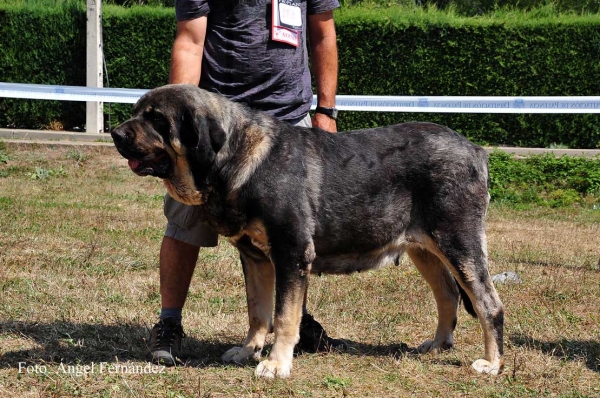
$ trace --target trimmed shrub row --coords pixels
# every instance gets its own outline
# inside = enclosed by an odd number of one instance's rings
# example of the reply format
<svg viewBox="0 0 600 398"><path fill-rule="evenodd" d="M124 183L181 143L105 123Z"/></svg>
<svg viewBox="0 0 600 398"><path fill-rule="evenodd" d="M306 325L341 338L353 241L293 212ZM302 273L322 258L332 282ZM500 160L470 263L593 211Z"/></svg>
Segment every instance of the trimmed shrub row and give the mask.
<svg viewBox="0 0 600 398"><path fill-rule="evenodd" d="M349 7L340 9L336 14L340 59L339 94L362 95L544 96L581 95L597 95L600 91L600 64L598 60L600 45L600 15L542 15L515 11L474 18L461 17L448 12L421 9ZM85 11L79 6L56 8L0 5L0 80L10 82L73 85L85 85ZM521 115L342 112L338 127L343 130L390 124L410 120L426 120L448 125L480 144L546 147L554 143L576 148L600 148L599 116L592 114L568 115ZM173 10L168 8L106 6L103 11L104 48L110 87L149 88L167 83L170 51L175 29ZM84 126L85 120L84 103L0 99L0 126L43 128L56 119L68 129ZM112 104L106 111L112 113L113 124L127 117L132 106Z"/></svg>
<svg viewBox="0 0 600 398"><path fill-rule="evenodd" d="M339 92L345 94L397 95L516 96L555 96L598 95L600 91L600 64L597 57L600 47L599 16L578 17L572 16L536 18L517 12L486 18L462 18L450 14L400 11L394 10L389 11L348 9L340 14L336 20L340 42L340 77ZM448 125L477 142L485 144L539 147L561 144L574 148L600 148L600 135L599 116L591 114L569 115L447 114L368 113L343 114L343 126L366 126L383 125L412 120L426 120Z"/></svg>

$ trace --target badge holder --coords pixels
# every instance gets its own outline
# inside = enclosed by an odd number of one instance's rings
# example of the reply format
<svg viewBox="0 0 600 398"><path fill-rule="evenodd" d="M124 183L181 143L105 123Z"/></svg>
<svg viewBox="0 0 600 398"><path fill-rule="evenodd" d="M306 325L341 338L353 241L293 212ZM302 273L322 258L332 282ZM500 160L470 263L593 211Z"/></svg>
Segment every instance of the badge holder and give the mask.
<svg viewBox="0 0 600 398"><path fill-rule="evenodd" d="M300 30L302 27L302 13L299 1L289 0L272 0L272 40L285 43L297 47L300 43Z"/></svg>

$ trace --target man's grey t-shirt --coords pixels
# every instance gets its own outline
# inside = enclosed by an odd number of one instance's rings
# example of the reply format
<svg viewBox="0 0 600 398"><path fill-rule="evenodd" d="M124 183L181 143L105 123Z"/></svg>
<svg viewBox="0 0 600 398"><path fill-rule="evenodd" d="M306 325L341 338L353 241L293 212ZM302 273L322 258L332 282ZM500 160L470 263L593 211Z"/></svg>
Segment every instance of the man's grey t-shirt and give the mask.
<svg viewBox="0 0 600 398"><path fill-rule="evenodd" d="M272 12L272 2L264 0L176 0L175 7L178 21L194 19L203 16L207 16L207 26L200 87L223 95L235 101L245 103L256 109L266 112L282 120L293 122L305 116L309 111L312 101L311 78L308 63L306 25L306 15L316 14L332 10L340 6L338 0L294 0L302 9L302 25L299 45L295 47L289 44L271 40Z"/></svg>

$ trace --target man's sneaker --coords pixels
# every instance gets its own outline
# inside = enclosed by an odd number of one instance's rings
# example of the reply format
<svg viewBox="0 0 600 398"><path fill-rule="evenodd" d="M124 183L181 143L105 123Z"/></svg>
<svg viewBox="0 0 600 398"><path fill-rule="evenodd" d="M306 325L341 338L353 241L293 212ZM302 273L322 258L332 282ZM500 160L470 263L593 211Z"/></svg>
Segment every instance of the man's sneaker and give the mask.
<svg viewBox="0 0 600 398"><path fill-rule="evenodd" d="M152 328L147 346L146 359L150 362L168 366L174 366L180 361L179 358L181 352L182 340L185 336L181 323L177 323L173 318L169 317L161 320Z"/></svg>
<svg viewBox="0 0 600 398"><path fill-rule="evenodd" d="M341 340L330 338L320 323L315 320L311 314L303 314L300 326L300 340L295 349L300 352L314 353L319 352L328 352L334 350L341 351L345 351L347 347L346 343Z"/></svg>

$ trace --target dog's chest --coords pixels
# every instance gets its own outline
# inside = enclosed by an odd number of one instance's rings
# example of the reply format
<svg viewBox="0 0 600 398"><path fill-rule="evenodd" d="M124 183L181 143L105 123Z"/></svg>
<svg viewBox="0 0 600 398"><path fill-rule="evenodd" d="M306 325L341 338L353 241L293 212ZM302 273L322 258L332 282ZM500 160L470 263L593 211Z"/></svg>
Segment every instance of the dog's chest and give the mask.
<svg viewBox="0 0 600 398"><path fill-rule="evenodd" d="M229 240L232 245L237 247L239 241L244 237L248 237L253 246L260 250L264 254L268 257L270 257L271 247L264 224L257 220L252 220L242 228L234 236L230 236Z"/></svg>
<svg viewBox="0 0 600 398"><path fill-rule="evenodd" d="M194 190L189 188L189 184L177 179L165 179L163 181L166 188L170 196L178 201L190 206L195 205L202 205L204 202L203 197L201 192Z"/></svg>

